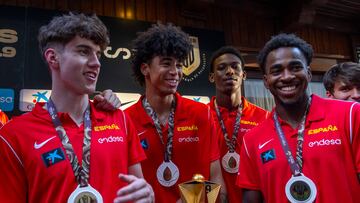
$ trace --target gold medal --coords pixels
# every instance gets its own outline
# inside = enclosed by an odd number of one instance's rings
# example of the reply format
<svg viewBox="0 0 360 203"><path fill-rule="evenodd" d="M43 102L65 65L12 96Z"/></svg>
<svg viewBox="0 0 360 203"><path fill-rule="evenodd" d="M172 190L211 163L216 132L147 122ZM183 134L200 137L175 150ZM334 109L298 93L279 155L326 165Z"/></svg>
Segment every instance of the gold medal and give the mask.
<svg viewBox="0 0 360 203"><path fill-rule="evenodd" d="M80 184L71 194L68 199L67 203L103 203L103 199L100 193L95 189L89 185L84 187L80 187Z"/></svg>
<svg viewBox="0 0 360 203"><path fill-rule="evenodd" d="M173 186L177 181L179 177L179 170L177 166L171 161L167 162L163 161L163 162L159 167L157 170L157 178L159 182L162 186L169 187Z"/></svg>
<svg viewBox="0 0 360 203"><path fill-rule="evenodd" d="M285 192L288 199L291 203L310 203L314 201L316 197L317 193L317 190L315 185L313 181L302 174L299 176L292 176L285 186Z"/></svg>
<svg viewBox="0 0 360 203"><path fill-rule="evenodd" d="M240 155L236 152L231 152L229 151L223 156L222 161L222 165L225 171L229 173L237 173L239 169L240 159Z"/></svg>

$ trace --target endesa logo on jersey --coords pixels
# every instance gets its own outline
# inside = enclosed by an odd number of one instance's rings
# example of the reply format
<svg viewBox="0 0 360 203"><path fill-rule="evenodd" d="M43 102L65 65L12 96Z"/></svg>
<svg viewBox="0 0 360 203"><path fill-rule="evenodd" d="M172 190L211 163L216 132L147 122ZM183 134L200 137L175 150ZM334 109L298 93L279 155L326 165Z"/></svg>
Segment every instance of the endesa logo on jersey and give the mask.
<svg viewBox="0 0 360 203"><path fill-rule="evenodd" d="M46 102L48 101L51 94L51 90L37 89L22 89L20 92L20 100L19 109L22 111L31 111L34 107L37 102Z"/></svg>
<svg viewBox="0 0 360 203"><path fill-rule="evenodd" d="M195 142L199 142L200 141L199 137L195 136L197 137L188 137L178 138L178 140L180 143L184 142L188 143Z"/></svg>
<svg viewBox="0 0 360 203"><path fill-rule="evenodd" d="M314 147L321 147L326 146L337 145L341 145L341 143L342 143L340 139L322 139L318 141L315 141L309 142L308 146L311 148Z"/></svg>
<svg viewBox="0 0 360 203"><path fill-rule="evenodd" d="M4 89L0 88L0 109L3 111L12 111L14 107L14 90L12 89Z"/></svg>
<svg viewBox="0 0 360 203"><path fill-rule="evenodd" d="M124 142L124 138L121 136L110 136L108 137L100 138L98 139L98 143L102 144L105 143L113 143L120 142Z"/></svg>

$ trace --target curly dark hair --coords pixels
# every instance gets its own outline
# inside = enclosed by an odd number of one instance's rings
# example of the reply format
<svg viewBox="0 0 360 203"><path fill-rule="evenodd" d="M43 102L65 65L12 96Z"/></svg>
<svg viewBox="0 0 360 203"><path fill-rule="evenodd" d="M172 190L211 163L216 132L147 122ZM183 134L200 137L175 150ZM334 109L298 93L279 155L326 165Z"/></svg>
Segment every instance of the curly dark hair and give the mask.
<svg viewBox="0 0 360 203"><path fill-rule="evenodd" d="M257 56L258 63L260 66L260 68L265 75L265 65L266 59L269 53L274 50L283 47L295 47L299 49L301 51L305 58L308 66L309 66L312 60L313 55L313 51L312 46L305 41L294 34L288 34L282 33L272 37L271 40L266 43L264 47L259 53L258 58Z"/></svg>
<svg viewBox="0 0 360 203"><path fill-rule="evenodd" d="M335 82L339 81L343 82L348 85L357 86L355 87L360 87L360 64L352 62L343 62L345 63L340 63L333 66L324 74L323 79L324 88L332 94L334 93L334 88Z"/></svg>
<svg viewBox="0 0 360 203"><path fill-rule="evenodd" d="M46 49L55 44L60 45L64 45L70 41L77 36L88 39L92 41L96 44L100 46L101 50L104 50L109 43L110 43L108 30L101 20L94 14L93 15L77 14L70 12L64 15L55 17L46 25L40 27L38 37L39 47L42 56Z"/></svg>
<svg viewBox="0 0 360 203"><path fill-rule="evenodd" d="M214 63L217 58L224 54L232 54L239 58L241 62L241 67L243 70L245 63L245 62L239 51L235 47L231 46L224 46L215 51L211 57L210 64L211 65L209 70L209 74L210 74L214 72Z"/></svg>
<svg viewBox="0 0 360 203"><path fill-rule="evenodd" d="M135 78L142 87L145 83L145 78L140 69L142 63L148 63L156 56L168 56L173 57L180 61L184 61L190 52L192 48L191 42L188 34L182 31L180 27L177 27L171 24L166 24L156 23L158 24L153 24L151 28L144 32L138 33L138 37L133 41L133 54L132 64L133 74Z"/></svg>

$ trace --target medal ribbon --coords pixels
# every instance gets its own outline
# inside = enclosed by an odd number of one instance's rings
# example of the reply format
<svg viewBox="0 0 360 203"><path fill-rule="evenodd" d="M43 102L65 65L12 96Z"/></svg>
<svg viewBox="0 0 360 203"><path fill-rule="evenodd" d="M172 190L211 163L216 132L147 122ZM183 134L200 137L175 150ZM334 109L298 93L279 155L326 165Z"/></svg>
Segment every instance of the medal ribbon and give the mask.
<svg viewBox="0 0 360 203"><path fill-rule="evenodd" d="M311 101L311 97L309 97L308 103L302 119L299 125L297 141L296 160L297 161L295 161L289 148L289 146L284 134L284 133L280 125L276 111L275 111L273 116L274 122L279 139L280 139L283 150L286 156L292 172L294 176L298 176L301 174L303 165L303 161L302 156L303 148L304 134L306 117L310 106Z"/></svg>
<svg viewBox="0 0 360 203"><path fill-rule="evenodd" d="M47 109L49 113L55 128L59 137L60 138L67 155L69 159L75 176L78 183L79 183L80 187L84 187L88 185L89 176L90 156L91 134L91 129L90 108L89 104L84 113L84 135L82 161L82 165L80 165L77 157L75 153L64 128L63 127L61 122L57 114L56 108L53 102L50 98L47 104Z"/></svg>
<svg viewBox="0 0 360 203"><path fill-rule="evenodd" d="M233 133L230 141L227 131L219 109L217 104L216 99L214 103L217 117L220 124L221 129L223 133L225 141L228 148L229 152L234 152L235 150L237 139L238 129L239 131L241 117L242 113L242 104L239 105L238 108L236 117L234 125Z"/></svg>
<svg viewBox="0 0 360 203"><path fill-rule="evenodd" d="M157 132L161 141L162 144L166 146L165 154L164 158L165 162L169 162L171 159L173 143L174 127L174 117L176 104L175 99L173 100L171 104L171 108L168 120L168 135L166 145L165 144L163 140L163 138L160 121L156 113L151 106L145 96L142 102L143 107L145 108L146 112L150 117L153 121Z"/></svg>

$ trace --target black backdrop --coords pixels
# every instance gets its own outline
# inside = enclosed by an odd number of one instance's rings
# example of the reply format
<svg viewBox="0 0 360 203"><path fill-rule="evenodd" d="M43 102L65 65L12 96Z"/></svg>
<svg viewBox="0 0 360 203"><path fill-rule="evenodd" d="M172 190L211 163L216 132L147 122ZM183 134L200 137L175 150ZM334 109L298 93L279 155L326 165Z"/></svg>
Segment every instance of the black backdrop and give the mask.
<svg viewBox="0 0 360 203"><path fill-rule="evenodd" d="M13 100L14 104L13 110L6 112L10 116L22 113L19 109L19 94L22 89L51 89L51 80L48 69L42 60L38 50L37 39L38 28L42 25L48 23L53 16L62 14L58 11L31 8L0 6L0 89L13 89L15 93ZM200 63L194 72L186 76L179 87L179 93L189 95L210 96L214 94L214 86L208 82L208 74L209 62L212 52L224 45L224 36L222 32L184 27L183 30L193 37L197 37L200 54ZM118 56L114 58L110 58L102 56L101 61L102 65L101 72L97 86L97 90L111 89L117 92L142 93L143 89L134 81L130 67L131 59L123 59L124 52L120 52ZM124 20L112 17L105 17L99 16L110 31L111 49L107 54L114 55L118 48L131 50L131 41L136 37L136 33L143 31L150 27L152 23L132 20ZM1 92L0 90L0 109L3 104L1 98ZM14 50L16 50L16 54L14 56Z"/></svg>

